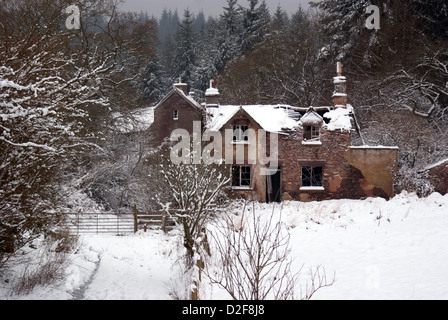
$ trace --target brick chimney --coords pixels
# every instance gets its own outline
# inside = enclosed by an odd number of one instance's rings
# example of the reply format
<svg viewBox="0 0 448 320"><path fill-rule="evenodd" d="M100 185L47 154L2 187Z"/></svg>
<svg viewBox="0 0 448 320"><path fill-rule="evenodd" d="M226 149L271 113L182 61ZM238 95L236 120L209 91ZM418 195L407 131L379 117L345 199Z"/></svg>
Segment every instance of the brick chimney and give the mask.
<svg viewBox="0 0 448 320"><path fill-rule="evenodd" d="M347 94L346 77L343 76L342 70L342 66L341 62L337 62L337 77L334 77L334 83L335 89L333 95L333 99L334 107L335 109L340 108L347 108Z"/></svg>
<svg viewBox="0 0 448 320"><path fill-rule="evenodd" d="M188 85L186 83L182 83L182 79L180 78L179 77L179 82L174 84L174 88L175 87L181 90L186 94L184 95L188 95L189 91L188 93Z"/></svg>
<svg viewBox="0 0 448 320"><path fill-rule="evenodd" d="M210 80L210 85L208 89L206 90L205 95L205 100L206 108L218 108L219 106L219 101L220 95L219 91L215 86L215 82L214 80Z"/></svg>

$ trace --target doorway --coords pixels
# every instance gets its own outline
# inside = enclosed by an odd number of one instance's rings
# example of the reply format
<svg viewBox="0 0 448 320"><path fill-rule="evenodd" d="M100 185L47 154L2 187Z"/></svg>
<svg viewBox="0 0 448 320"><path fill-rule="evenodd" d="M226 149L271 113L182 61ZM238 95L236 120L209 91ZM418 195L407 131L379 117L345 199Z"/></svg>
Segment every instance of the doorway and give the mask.
<svg viewBox="0 0 448 320"><path fill-rule="evenodd" d="M280 203L281 201L281 171L279 168L274 174L266 176L266 201L267 203L271 203L275 202Z"/></svg>

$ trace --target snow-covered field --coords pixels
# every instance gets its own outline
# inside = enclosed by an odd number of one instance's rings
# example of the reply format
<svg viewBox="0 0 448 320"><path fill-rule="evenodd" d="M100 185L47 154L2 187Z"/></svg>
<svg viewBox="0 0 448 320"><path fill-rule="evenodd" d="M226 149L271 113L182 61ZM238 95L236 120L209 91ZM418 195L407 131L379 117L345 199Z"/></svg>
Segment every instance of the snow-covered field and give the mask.
<svg viewBox="0 0 448 320"><path fill-rule="evenodd" d="M448 251L446 245L448 238L448 195L434 194L426 198L420 199L413 195L404 193L388 201L376 197L360 201L350 200L336 200L310 203L288 202L275 206L275 212L282 212L282 220L291 237L292 258L297 266L302 265L310 267L323 266L329 276L336 275L334 284L317 292L312 299L448 299ZM172 293L181 290L184 283L182 262L178 253L183 251L181 235L177 230L167 236L157 230L146 233L119 237L102 235L82 236L79 248L72 256L66 271L67 278L58 285L37 288L28 296L11 296L8 291L12 281L0 284L0 299L117 299L121 300L148 299L172 299ZM205 290L205 299L228 299L223 290L209 288ZM272 214L273 205L256 203L254 207L257 213L266 216ZM208 287L205 280L202 287Z"/></svg>

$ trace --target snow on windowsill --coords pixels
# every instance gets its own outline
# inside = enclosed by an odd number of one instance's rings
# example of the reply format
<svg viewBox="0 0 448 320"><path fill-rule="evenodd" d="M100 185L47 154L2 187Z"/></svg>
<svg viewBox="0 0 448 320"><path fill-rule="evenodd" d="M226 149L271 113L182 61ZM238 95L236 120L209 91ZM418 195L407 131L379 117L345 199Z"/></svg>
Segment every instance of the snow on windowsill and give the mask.
<svg viewBox="0 0 448 320"><path fill-rule="evenodd" d="M231 186L232 190L241 191L248 191L253 190L253 188L249 186L232 186L232 188Z"/></svg>
<svg viewBox="0 0 448 320"><path fill-rule="evenodd" d="M235 145L249 145L249 141L233 141L232 144Z"/></svg>
<svg viewBox="0 0 448 320"><path fill-rule="evenodd" d="M399 147L395 146L384 146L380 145L374 146L362 145L364 146L351 146L348 148L353 149L384 149L399 150Z"/></svg>
<svg viewBox="0 0 448 320"><path fill-rule="evenodd" d="M325 191L325 188L323 187L302 187L301 186L300 191Z"/></svg>
<svg viewBox="0 0 448 320"><path fill-rule="evenodd" d="M320 146L322 145L322 142L320 141L302 141L302 145Z"/></svg>

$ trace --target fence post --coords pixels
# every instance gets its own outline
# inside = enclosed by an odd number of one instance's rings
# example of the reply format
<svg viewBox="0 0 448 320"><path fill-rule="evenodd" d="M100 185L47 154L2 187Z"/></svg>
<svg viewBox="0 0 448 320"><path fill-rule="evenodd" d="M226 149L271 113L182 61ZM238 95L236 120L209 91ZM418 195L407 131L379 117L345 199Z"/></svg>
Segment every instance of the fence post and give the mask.
<svg viewBox="0 0 448 320"><path fill-rule="evenodd" d="M134 233L137 233L138 231L138 217L137 208L135 204L134 206L134 215L133 213L134 219Z"/></svg>
<svg viewBox="0 0 448 320"><path fill-rule="evenodd" d="M79 237L80 233L80 229L79 231L80 227L80 213L78 210L77 221L77 234Z"/></svg>
<svg viewBox="0 0 448 320"><path fill-rule="evenodd" d="M167 221L166 217L167 215L165 210L163 210L162 213L162 231L165 233L167 233L166 226L166 219Z"/></svg>

